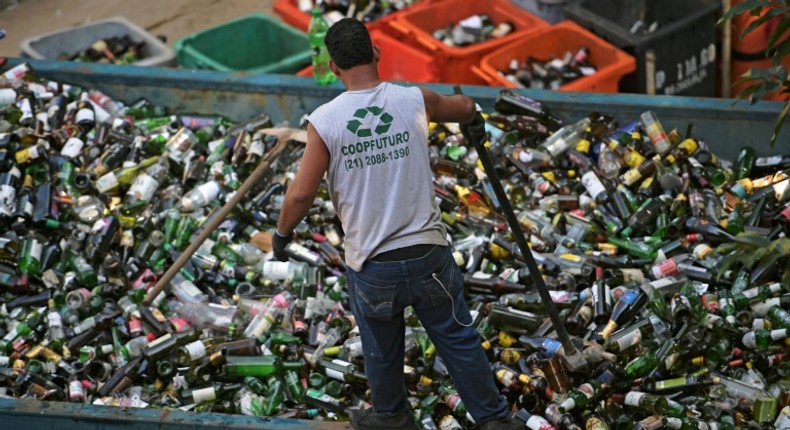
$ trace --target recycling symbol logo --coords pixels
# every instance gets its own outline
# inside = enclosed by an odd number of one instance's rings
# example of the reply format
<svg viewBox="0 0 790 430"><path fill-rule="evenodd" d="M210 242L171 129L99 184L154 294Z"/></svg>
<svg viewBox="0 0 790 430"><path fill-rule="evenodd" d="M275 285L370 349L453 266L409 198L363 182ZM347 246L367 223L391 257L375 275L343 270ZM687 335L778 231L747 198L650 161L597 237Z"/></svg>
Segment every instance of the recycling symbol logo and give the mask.
<svg viewBox="0 0 790 430"><path fill-rule="evenodd" d="M360 138L371 137L374 131L378 135L386 133L390 128L394 118L380 107L374 106L357 109L353 115L354 119L348 121L346 128ZM370 115L378 119L378 125L371 130L371 128L365 127L361 120L365 120Z"/></svg>

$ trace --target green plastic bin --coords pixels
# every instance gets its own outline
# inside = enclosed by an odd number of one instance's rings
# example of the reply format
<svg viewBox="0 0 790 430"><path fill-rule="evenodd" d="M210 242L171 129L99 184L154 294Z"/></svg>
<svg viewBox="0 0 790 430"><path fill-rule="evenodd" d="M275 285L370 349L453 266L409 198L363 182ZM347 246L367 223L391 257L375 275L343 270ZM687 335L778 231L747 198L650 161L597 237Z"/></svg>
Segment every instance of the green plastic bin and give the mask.
<svg viewBox="0 0 790 430"><path fill-rule="evenodd" d="M176 41L175 48L179 65L185 68L208 69L220 71L237 71L253 73L274 73L293 74L311 63L311 51L307 35L281 22L278 18L260 13L253 13L193 34Z"/></svg>

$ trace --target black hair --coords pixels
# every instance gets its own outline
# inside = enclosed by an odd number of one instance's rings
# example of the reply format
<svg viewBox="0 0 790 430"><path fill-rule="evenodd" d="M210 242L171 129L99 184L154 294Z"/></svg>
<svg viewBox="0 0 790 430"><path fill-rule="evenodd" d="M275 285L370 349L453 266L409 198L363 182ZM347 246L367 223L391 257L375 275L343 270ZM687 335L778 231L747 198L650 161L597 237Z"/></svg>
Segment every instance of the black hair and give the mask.
<svg viewBox="0 0 790 430"><path fill-rule="evenodd" d="M326 34L325 41L329 55L337 66L344 71L355 66L373 63L374 55L371 39L367 29L361 21L353 18L343 18L331 26Z"/></svg>

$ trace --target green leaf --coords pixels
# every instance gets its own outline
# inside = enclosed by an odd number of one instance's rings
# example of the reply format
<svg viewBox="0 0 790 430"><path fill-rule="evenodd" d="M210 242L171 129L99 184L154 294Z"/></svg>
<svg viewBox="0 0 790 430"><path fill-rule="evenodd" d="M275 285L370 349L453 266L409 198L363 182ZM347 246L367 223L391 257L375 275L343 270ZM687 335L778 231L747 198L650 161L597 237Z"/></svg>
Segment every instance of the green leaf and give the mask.
<svg viewBox="0 0 790 430"><path fill-rule="evenodd" d="M749 270L753 268L754 264L761 261L765 255L767 249L760 249L754 252L746 253L739 259L743 267Z"/></svg>
<svg viewBox="0 0 790 430"><path fill-rule="evenodd" d="M785 15L781 20L777 26L773 34L770 38L767 45L767 49L770 50L774 48L774 46L778 41L790 28L790 17Z"/></svg>
<svg viewBox="0 0 790 430"><path fill-rule="evenodd" d="M774 50L765 51L769 54L768 55L774 58L774 62L776 65L776 58L780 59L780 64L782 59L784 59L790 51L790 39L787 39L778 44Z"/></svg>
<svg viewBox="0 0 790 430"><path fill-rule="evenodd" d="M770 13L766 13L750 23L743 31L740 35L741 40L742 39L756 29L774 18Z"/></svg>
<svg viewBox="0 0 790 430"><path fill-rule="evenodd" d="M724 22L731 19L735 16L740 14L748 10L755 9L759 8L760 9L765 6L770 6L770 1L751 0L747 0L731 7L717 23L716 25L720 25Z"/></svg>
<svg viewBox="0 0 790 430"><path fill-rule="evenodd" d="M733 265L741 260L740 252L736 252L722 258L717 265L717 280Z"/></svg>
<svg viewBox="0 0 790 430"><path fill-rule="evenodd" d="M770 140L770 144L771 148L773 148L778 137L784 122L787 116L790 111L790 99L785 104L776 121L774 127L774 131L772 135Z"/></svg>

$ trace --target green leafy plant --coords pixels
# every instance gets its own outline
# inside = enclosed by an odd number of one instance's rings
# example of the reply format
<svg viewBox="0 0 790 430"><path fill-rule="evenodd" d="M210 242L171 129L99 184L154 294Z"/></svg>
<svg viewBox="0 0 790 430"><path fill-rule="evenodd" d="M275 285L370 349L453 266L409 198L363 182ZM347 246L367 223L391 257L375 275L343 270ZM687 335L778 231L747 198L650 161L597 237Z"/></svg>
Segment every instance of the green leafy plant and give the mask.
<svg viewBox="0 0 790 430"><path fill-rule="evenodd" d="M775 32L768 41L765 53L767 58L772 58L772 66L766 69L754 68L737 79L735 84L746 83L750 84L737 95L736 101L750 98L752 105L769 93L790 93L790 82L787 71L781 63L790 52L790 5L788 0L746 0L731 7L717 23L721 25L741 14L748 14L757 18L738 36L742 38L762 26L773 20L778 20ZM788 100L776 119L770 143L773 148L785 120L790 112L790 100Z"/></svg>

